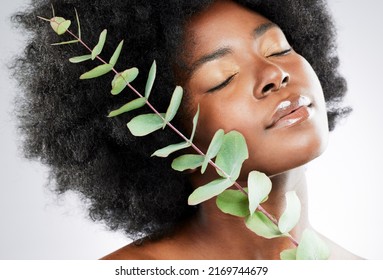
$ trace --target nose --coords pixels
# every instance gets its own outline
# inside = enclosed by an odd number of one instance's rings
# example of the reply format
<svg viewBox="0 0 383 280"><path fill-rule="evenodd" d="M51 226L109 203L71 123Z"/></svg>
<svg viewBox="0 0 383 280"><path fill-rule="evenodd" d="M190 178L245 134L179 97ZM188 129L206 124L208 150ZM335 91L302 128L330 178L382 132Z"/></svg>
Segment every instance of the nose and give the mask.
<svg viewBox="0 0 383 280"><path fill-rule="evenodd" d="M290 75L279 66L273 63L266 61L262 66L262 67L258 69L256 76L256 85L254 89L254 96L258 99L263 98L268 95L272 92L277 92L283 87L287 86L290 80Z"/></svg>

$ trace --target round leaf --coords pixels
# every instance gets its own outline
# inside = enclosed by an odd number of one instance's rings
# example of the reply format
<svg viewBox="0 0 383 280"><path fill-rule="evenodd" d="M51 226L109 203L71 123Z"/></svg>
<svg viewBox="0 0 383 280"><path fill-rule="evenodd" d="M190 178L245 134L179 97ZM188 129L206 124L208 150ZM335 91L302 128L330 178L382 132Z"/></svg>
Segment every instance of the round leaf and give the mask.
<svg viewBox="0 0 383 280"><path fill-rule="evenodd" d="M201 166L202 163L204 159L205 158L201 155L191 154L187 154L176 158L176 159L173 160L171 167L175 170L179 171L183 171L189 169L194 169L200 166Z"/></svg>
<svg viewBox="0 0 383 280"><path fill-rule="evenodd" d="M289 232L289 231L293 229L298 222L300 217L301 209L301 204L299 199L295 192L296 191L290 191L285 194L286 198L286 206L285 210L281 216L278 223L279 230L283 233Z"/></svg>
<svg viewBox="0 0 383 280"><path fill-rule="evenodd" d="M189 142L180 142L182 143L173 144L158 150L154 152L151 156L164 157L166 157L170 154L179 150L187 148L191 146L191 143Z"/></svg>
<svg viewBox="0 0 383 280"><path fill-rule="evenodd" d="M205 159L202 165L201 169L201 173L202 175L205 171L207 167L210 160L216 156L223 143L224 131L223 129L219 129L215 134L210 144L205 156Z"/></svg>
<svg viewBox="0 0 383 280"><path fill-rule="evenodd" d="M231 181L234 182L239 177L241 168L243 163L248 157L248 151L245 139L242 134L236 131L230 131L229 133L225 134L222 145L217 155L215 163L227 174L228 174ZM224 175L218 171L218 172L222 177Z"/></svg>
<svg viewBox="0 0 383 280"><path fill-rule="evenodd" d="M65 20L64 18L60 17L54 17L50 20L50 24L53 30L59 35L61 35L65 33L71 24L71 21L69 20Z"/></svg>
<svg viewBox="0 0 383 280"><path fill-rule="evenodd" d="M153 61L153 63L151 67L149 72L148 77L145 88L145 98L148 99L150 95L154 82L156 75L156 61Z"/></svg>
<svg viewBox="0 0 383 280"><path fill-rule="evenodd" d="M193 118L193 122L192 120L193 126L192 131L190 139L191 143L193 141L196 130L197 125L199 116L199 105L198 103L197 111Z"/></svg>
<svg viewBox="0 0 383 280"><path fill-rule="evenodd" d="M177 86L174 91L168 108L166 113L165 118L166 122L170 122L174 117L176 114L181 103L183 94L183 90L182 87L178 86ZM164 126L166 125L165 123Z"/></svg>
<svg viewBox="0 0 383 280"><path fill-rule="evenodd" d="M78 63L91 59L91 55L89 54L90 55L86 55L74 57L69 59L70 62L73 63Z"/></svg>
<svg viewBox="0 0 383 280"><path fill-rule="evenodd" d="M226 179L217 179L209 183L194 190L194 192L189 196L188 200L188 204L191 205L196 205L222 193L223 191L231 186L232 186L232 182L230 180Z"/></svg>
<svg viewBox="0 0 383 280"><path fill-rule="evenodd" d="M118 109L113 111L109 113L108 117L113 117L121 114L124 113L140 108L146 104L146 99L144 98L138 98L124 105Z"/></svg>
<svg viewBox="0 0 383 280"><path fill-rule="evenodd" d="M280 259L283 260L296 260L296 256L297 248L292 248L294 249L287 249L281 252L280 255Z"/></svg>
<svg viewBox="0 0 383 280"><path fill-rule="evenodd" d="M330 256L330 251L326 243L312 230L307 229L302 233L302 238L297 248L297 252L296 257L297 260L327 260Z"/></svg>
<svg viewBox="0 0 383 280"><path fill-rule="evenodd" d="M265 238L269 239L283 236L283 235L279 230L277 226L265 216L262 212L257 211L247 218L245 223L247 227L258 235Z"/></svg>
<svg viewBox="0 0 383 280"><path fill-rule="evenodd" d="M272 184L270 179L265 174L257 171L253 171L249 173L248 180L248 189L249 203L249 207L250 213L254 213L254 212L262 201L266 198L267 198L272 188Z"/></svg>
<svg viewBox="0 0 383 280"><path fill-rule="evenodd" d="M80 79L90 79L98 77L103 75L109 72L113 69L113 66L109 64L102 64L85 73L80 76Z"/></svg>
<svg viewBox="0 0 383 280"><path fill-rule="evenodd" d="M240 217L246 217L246 216L250 215L248 204L248 199L246 195L240 191L238 190L234 190L228 189L230 190L226 190L219 195L218 196L216 202L218 208L224 213Z"/></svg>
<svg viewBox="0 0 383 280"><path fill-rule="evenodd" d="M93 60L101 53L105 43L107 32L107 31L105 28L101 33L99 37L99 40L96 46L93 48L92 53L92 60Z"/></svg>
<svg viewBox="0 0 383 280"><path fill-rule="evenodd" d="M127 125L131 133L135 136L144 136L153 132L161 128L163 124L163 119L159 116L155 114L143 114L145 115L140 115L133 118Z"/></svg>
<svg viewBox="0 0 383 280"><path fill-rule="evenodd" d="M121 52L123 44L124 41L122 40L119 44L112 56L109 62L109 64L113 65L114 68L115 65L116 64Z"/></svg>
<svg viewBox="0 0 383 280"><path fill-rule="evenodd" d="M112 81L112 88L111 92L113 95L117 95L118 94L126 87L128 83L132 82L138 75L139 73L138 69L134 67L126 70L121 73L115 75L114 79Z"/></svg>

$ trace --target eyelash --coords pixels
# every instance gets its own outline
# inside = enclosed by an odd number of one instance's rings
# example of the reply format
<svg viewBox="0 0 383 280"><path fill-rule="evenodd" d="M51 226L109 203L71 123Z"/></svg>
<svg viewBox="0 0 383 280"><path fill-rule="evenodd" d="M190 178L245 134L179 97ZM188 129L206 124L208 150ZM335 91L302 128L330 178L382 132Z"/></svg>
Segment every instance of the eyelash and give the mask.
<svg viewBox="0 0 383 280"><path fill-rule="evenodd" d="M273 55L266 56L269 57L278 56L282 56L287 54L291 52L292 50L292 48L290 48L285 50L284 50L280 52L272 54Z"/></svg>
<svg viewBox="0 0 383 280"><path fill-rule="evenodd" d="M235 74L234 74L229 77L224 81L220 84L212 88L207 91L209 93L213 93L211 92L217 91L224 88L225 87L230 83L237 74L236 72Z"/></svg>

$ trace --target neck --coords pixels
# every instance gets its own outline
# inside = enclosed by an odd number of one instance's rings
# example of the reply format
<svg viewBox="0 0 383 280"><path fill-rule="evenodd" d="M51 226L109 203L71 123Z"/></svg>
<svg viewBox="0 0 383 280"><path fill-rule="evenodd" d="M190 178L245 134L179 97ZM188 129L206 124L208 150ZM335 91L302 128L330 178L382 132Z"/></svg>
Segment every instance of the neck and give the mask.
<svg viewBox="0 0 383 280"><path fill-rule="evenodd" d="M228 258L242 259L243 258L250 259L254 258L259 259L279 259L279 253L285 249L294 247L293 243L287 238L266 239L258 236L254 233L247 229L244 223L244 219L222 213L217 207L215 203L215 199L211 199L201 204L199 214L187 228L191 236L194 240L195 244L199 244L201 248L211 248L205 250L219 254L225 253ZM299 240L304 229L310 227L308 217L306 183L304 167L300 167L271 177L273 187L268 199L262 206L272 215L279 219L285 208L285 193L289 191L295 191L300 199L302 207L300 220L298 224L290 233L296 240ZM206 177L198 174L193 176L192 181L195 186L200 186L207 183ZM239 182L242 186L246 186L246 182Z"/></svg>

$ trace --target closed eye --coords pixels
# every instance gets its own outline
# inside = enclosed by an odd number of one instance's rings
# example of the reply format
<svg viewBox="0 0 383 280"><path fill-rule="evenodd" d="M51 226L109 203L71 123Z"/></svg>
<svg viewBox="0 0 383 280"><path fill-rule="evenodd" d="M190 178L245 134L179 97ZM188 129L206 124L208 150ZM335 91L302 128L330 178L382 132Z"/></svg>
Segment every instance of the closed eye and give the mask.
<svg viewBox="0 0 383 280"><path fill-rule="evenodd" d="M291 48L284 50L280 52L274 53L266 57L281 56L285 55L291 52L292 50L292 48Z"/></svg>
<svg viewBox="0 0 383 280"><path fill-rule="evenodd" d="M211 93L222 89L228 85L234 78L238 73L236 73L234 74L229 77L224 81L218 85L208 90L207 89L207 93Z"/></svg>

